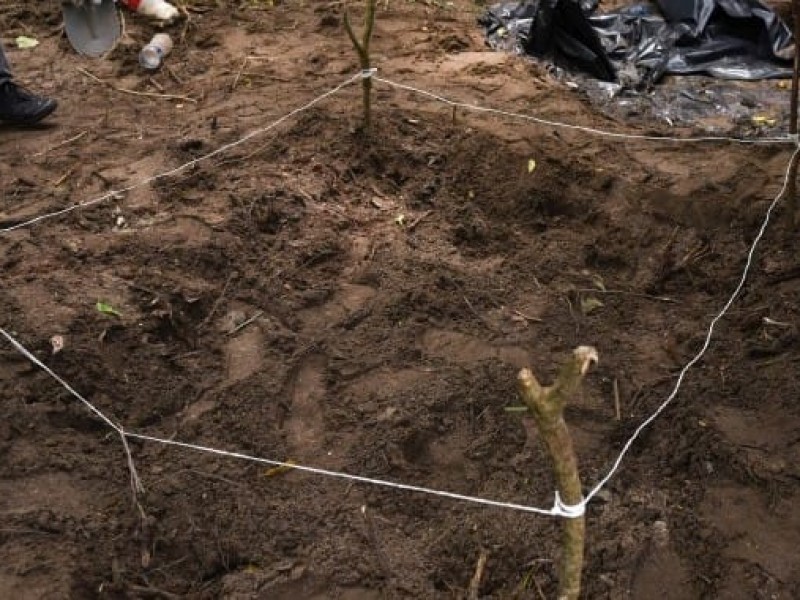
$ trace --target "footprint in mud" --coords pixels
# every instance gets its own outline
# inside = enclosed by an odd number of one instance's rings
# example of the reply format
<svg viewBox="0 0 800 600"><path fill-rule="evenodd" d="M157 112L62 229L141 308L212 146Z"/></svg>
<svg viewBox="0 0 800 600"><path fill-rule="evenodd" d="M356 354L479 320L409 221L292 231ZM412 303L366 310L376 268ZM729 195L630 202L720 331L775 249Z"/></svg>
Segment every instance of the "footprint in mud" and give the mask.
<svg viewBox="0 0 800 600"><path fill-rule="evenodd" d="M376 290L369 286L354 284L342 284L332 300L322 305L301 311L298 316L307 330L321 331L334 324L343 322L347 318L363 308L376 294Z"/></svg>
<svg viewBox="0 0 800 600"><path fill-rule="evenodd" d="M137 223L136 229L140 243L161 247L175 247L200 248L209 244L212 237L212 230L209 224L199 218L188 216L178 216L164 223L153 225L147 222ZM127 243L123 237L118 243Z"/></svg>
<svg viewBox="0 0 800 600"><path fill-rule="evenodd" d="M343 269L343 276L351 280L358 280L358 276L364 269L373 248L373 241L370 236L364 235L353 235L350 240L348 252L348 256L350 264Z"/></svg>
<svg viewBox="0 0 800 600"><path fill-rule="evenodd" d="M0 598L19 600L34 600L42 598L66 598L64 590L70 587L69 583L73 578L64 556L79 552L79 546L64 534L66 523L82 523L105 510L114 499L113 490L107 495L97 493L97 488L86 484L70 474L57 472L44 472L21 478L0 480L0 512L3 516L3 542L0 546ZM30 456L39 456L32 447Z"/></svg>
<svg viewBox="0 0 800 600"><path fill-rule="evenodd" d="M184 422L198 419L216 408L218 394L228 387L246 379L258 371L262 366L264 358L263 354L264 336L260 328L256 326L251 326L229 340L225 347L226 375L225 379L222 383L207 390L198 400L191 404L184 410L183 417Z"/></svg>
<svg viewBox="0 0 800 600"><path fill-rule="evenodd" d="M709 488L700 508L700 514L717 529L728 535L722 554L744 566L756 569L787 588L798 580L797 541L800 537L800 516L796 508L800 502L800 493L787 493L782 497L769 498L757 489L728 482ZM758 585L751 581L745 584L752 589L739 590L739 595L731 592L743 583L738 580L739 573L729 572L721 586L720 598L755 597L797 598L797 595L758 595Z"/></svg>
<svg viewBox="0 0 800 600"><path fill-rule="evenodd" d="M298 368L289 386L291 402L291 409L285 425L290 449L290 456L294 459L312 462L319 465L326 463L327 454L322 447L325 434L323 401L326 394L325 373L327 358L321 355L315 355L307 358Z"/></svg>
<svg viewBox="0 0 800 600"><path fill-rule="evenodd" d="M258 371L263 361L263 351L264 337L260 328L251 326L228 341L225 348L226 362L226 386L243 380Z"/></svg>
<svg viewBox="0 0 800 600"><path fill-rule="evenodd" d="M652 537L640 557L638 566L633 579L631 594L632 598L652 599L689 600L697 597L690 584L690 577L681 559L670 546L669 533L667 525L664 521L656 521L653 525Z"/></svg>

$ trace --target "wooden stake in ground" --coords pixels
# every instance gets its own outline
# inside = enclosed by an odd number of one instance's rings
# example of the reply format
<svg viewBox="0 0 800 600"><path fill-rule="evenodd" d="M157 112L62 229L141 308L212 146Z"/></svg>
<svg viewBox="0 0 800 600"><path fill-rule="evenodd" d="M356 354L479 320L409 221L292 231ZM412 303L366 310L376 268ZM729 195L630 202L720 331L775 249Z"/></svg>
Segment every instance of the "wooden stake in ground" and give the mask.
<svg viewBox="0 0 800 600"><path fill-rule="evenodd" d="M550 387L543 387L529 369L523 369L517 378L520 396L534 417L539 433L551 456L560 498L566 506L577 506L583 501L583 497L577 462L570 434L563 416L566 403L577 391L589 367L599 359L595 348L583 346L576 349L571 357L562 367L555 382ZM564 520L563 554L559 571L559 600L577 600L580 592L585 536L585 518L581 516Z"/></svg>
<svg viewBox="0 0 800 600"><path fill-rule="evenodd" d="M350 22L348 12L346 7L344 13L344 26L349 37L359 57L360 66L364 74L371 70L370 49L370 43L375 20L376 0L366 0L366 10L362 40L359 42L354 32ZM370 77L362 78L363 98L364 120L364 129L368 132L371 125L371 97L372 81Z"/></svg>
<svg viewBox="0 0 800 600"><path fill-rule="evenodd" d="M479 600L480 594L480 588L483 578L486 565L488 559L488 555L485 551L481 551L475 570L472 580L471 580L467 595L467 600Z"/></svg>
<svg viewBox="0 0 800 600"><path fill-rule="evenodd" d="M798 96L800 92L800 0L793 0L792 5L794 28L793 34L795 43L795 52L790 104L790 134L798 135ZM788 199L789 221L793 226L797 226L797 189L796 185L798 170L798 160L800 160L800 152L793 155L790 165L786 193Z"/></svg>

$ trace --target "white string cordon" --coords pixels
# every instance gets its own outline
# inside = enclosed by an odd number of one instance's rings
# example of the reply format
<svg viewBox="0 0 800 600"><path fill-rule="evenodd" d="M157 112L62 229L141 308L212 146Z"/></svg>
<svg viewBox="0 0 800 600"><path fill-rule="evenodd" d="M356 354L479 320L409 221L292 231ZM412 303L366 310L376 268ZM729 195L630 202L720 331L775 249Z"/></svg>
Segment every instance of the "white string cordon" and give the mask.
<svg viewBox="0 0 800 600"><path fill-rule="evenodd" d="M58 382L74 397L83 403L86 407L109 427L119 434L123 445L130 473L131 485L135 495L144 491L143 486L137 472L127 440L125 430L77 392L74 388L28 350L4 329L0 327L0 333L12 346L18 352Z"/></svg>
<svg viewBox="0 0 800 600"><path fill-rule="evenodd" d="M237 452L233 452L195 444L126 431L91 403L51 369L42 362L4 329L0 327L0 334L7 339L17 351L50 376L82 403L94 414L122 437L135 490L139 491L143 489L134 465L126 437L127 438L184 448L215 455L245 460L277 467L281 467L323 476L435 496L487 506L552 516L566 515L565 508L558 498L553 509L539 508L516 503L499 501L424 487L361 476L325 469L293 463L257 457Z"/></svg>
<svg viewBox="0 0 800 600"><path fill-rule="evenodd" d="M631 134L609 131L586 126L566 123L526 114L518 113L487 107L450 99L441 95L406 84L399 83L382 77L373 76L373 80L380 82L392 87L427 97L451 106L471 110L477 112L498 115L511 118L520 119L552 127L577 131L610 138L621 139L672 142L727 142L745 144L781 144L796 143L792 136L786 136L766 138L742 138L718 136L684 137L677 137L637 134Z"/></svg>
<svg viewBox="0 0 800 600"><path fill-rule="evenodd" d="M241 453L125 431L82 396L64 380L38 359L1 327L0 332L16 350L46 372L122 437L135 489L141 488L126 439L130 438L189 449L211 454L293 469L318 475L457 500L482 505L565 518L577 518L584 515L586 506L618 471L624 458L645 429L671 404L677 395L689 370L702 359L709 347L717 324L727 313L743 289L751 269L755 253L766 231L775 208L783 196L789 184L792 163L800 151L799 145L790 158L781 188L770 204L757 234L747 253L745 265L737 285L722 308L709 324L703 346L681 370L672 391L652 415L640 424L622 448L609 471L580 503L573 505L564 504L557 490L553 507L548 509L454 493L425 487L354 475L342 472L257 457Z"/></svg>
<svg viewBox="0 0 800 600"><path fill-rule="evenodd" d="M534 507L516 503L499 501L434 489L426 487L373 478L320 468L256 457L251 455L157 437L127 432L129 438L152 442L160 444L179 447L230 458L235 458L288 469L300 471L322 476L423 494L456 500L481 505L514 510L551 516L568 516L561 512L563 508L572 509L559 504L561 499L557 499L556 506L552 509Z"/></svg>
<svg viewBox="0 0 800 600"><path fill-rule="evenodd" d="M604 478L600 480L586 497L586 502L590 501L608 482L618 470L624 458L633 444L647 427L654 422L663 411L670 405L677 395L689 370L700 361L707 351L709 347L717 324L727 313L741 292L746 282L753 263L755 252L765 233L775 208L782 198L789 184L792 168L792 164L800 151L800 146L793 153L786 170L782 187L770 204L758 232L749 249L744 267L737 285L722 308L712 320L708 328L704 342L701 348L681 370L673 388L670 394L651 416L638 426L631 437L624 445L608 473Z"/></svg>
<svg viewBox="0 0 800 600"><path fill-rule="evenodd" d="M145 178L125 187L110 191L96 198L78 203L53 212L47 213L8 227L0 229L0 234L7 233L36 224L42 221L61 216L79 209L83 209L106 201L159 180L173 176L197 164L227 151L244 143L253 138L264 134L277 127L291 118L311 108L322 101L334 95L352 83L366 77L371 77L375 70L371 70L368 75L361 72L303 105L293 110L266 126L255 130L236 140L222 146L206 154L167 171Z"/></svg>
<svg viewBox="0 0 800 600"><path fill-rule="evenodd" d="M324 476L457 500L482 505L566 518L576 518L584 515L586 506L617 472L633 444L641 435L675 399L687 374L706 354L718 323L728 312L746 284L758 246L763 238L775 208L788 188L793 162L800 152L797 137L753 140L721 137L681 138L620 134L477 106L450 100L432 93L377 77L375 68L363 71L329 91L282 117L268 126L255 131L236 141L169 171L156 175L124 188L110 192L99 198L39 217L0 231L4 233L93 204L179 172L201 161L206 160L267 131L337 92L357 80L371 77L388 85L428 96L451 105L489 113L524 119L551 126L562 127L618 138L670 141L728 141L742 143L776 143L793 142L796 147L788 164L781 189L769 205L759 230L748 251L744 267L737 285L722 308L710 322L702 347L681 370L670 394L646 420L640 424L622 448L609 471L578 505L565 505L557 491L553 507L548 509L460 494L419 486L360 476L331 470L273 460L209 447L126 431L81 395L70 385L28 350L4 329L0 327L0 334L21 354L49 375L120 436L126 454L134 495L143 490L128 443L128 438L185 448L212 454L282 467Z"/></svg>
<svg viewBox="0 0 800 600"><path fill-rule="evenodd" d="M769 144L798 143L798 135L768 138L741 138L718 136L692 137L676 137L618 133L579 125L560 122L535 116L475 105L470 103L453 100L432 92L376 76L377 68L369 68L361 71L356 75L275 121L267 126L253 131L237 140L170 170L148 177L128 186L110 191L96 198L78 203L53 212L43 214L8 227L0 228L0 234L4 234L101 203L164 178L173 176L192 166L218 155L274 128L296 115L309 109L323 100L337 93L355 81L370 78L395 88L401 89L428 97L448 105L485 113L525 120L553 127L580 131L610 138L655 141L678 142L728 142L746 144Z"/></svg>
<svg viewBox="0 0 800 600"><path fill-rule="evenodd" d="M568 505L564 504L558 491L556 491L554 505L551 513L555 516L560 516L566 518L577 518L581 517L585 514L585 510L587 499L582 499L581 502L575 505Z"/></svg>

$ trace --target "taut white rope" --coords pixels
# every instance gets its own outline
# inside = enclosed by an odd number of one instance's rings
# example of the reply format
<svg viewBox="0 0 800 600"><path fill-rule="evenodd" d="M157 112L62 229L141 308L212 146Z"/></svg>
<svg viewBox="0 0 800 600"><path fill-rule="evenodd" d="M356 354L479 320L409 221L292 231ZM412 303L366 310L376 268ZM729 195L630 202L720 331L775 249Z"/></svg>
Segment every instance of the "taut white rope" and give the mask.
<svg viewBox="0 0 800 600"><path fill-rule="evenodd" d="M537 514L557 516L580 516L573 514L569 515L561 511L573 509L575 507L565 507L557 499L556 506L552 509L539 508L515 503L492 500L473 496L438 490L430 488L356 475L325 469L257 457L241 453L227 451L205 446L135 433L127 432L129 438L143 440L165 445L175 446L221 456L240 459L314 474L323 476L395 489L446 498L476 504L498 508L502 508Z"/></svg>
<svg viewBox="0 0 800 600"><path fill-rule="evenodd" d="M622 448L609 471L579 504L572 506L565 505L556 491L553 507L549 509L487 499L419 486L360 476L331 470L267 459L229 451L137 433L128 432L87 400L4 329L0 327L0 334L22 355L44 371L120 436L126 454L134 495L143 489L135 467L127 438L195 450L201 452L277 466L281 466L318 475L463 501L481 505L573 519L583 515L587 504L608 482L618 471L624 458L641 434L675 399L689 370L697 364L708 351L717 324L726 315L746 284L757 248L763 238L774 211L788 187L792 162L800 151L797 145L788 164L781 189L769 205L759 230L748 251L745 264L737 285L722 308L709 324L704 343L700 349L682 369L670 394L646 420L642 422ZM689 142L712 141L730 141L740 143L797 143L796 138L779 138L756 140L711 137L701 138L675 138L621 134L568 124L452 101L432 93L377 77L373 69L360 73L274 122L212 152L169 171L151 177L122 189L110 192L99 198L39 217L0 231L4 233L93 204L176 173L227 150L271 129L293 116L308 109L357 80L370 77L394 87L418 93L452 105L474 110L533 121L541 124L572 129L618 138Z"/></svg>
<svg viewBox="0 0 800 600"><path fill-rule="evenodd" d="M264 134L275 128L291 118L311 108L327 98L336 94L344 88L356 81L372 76L371 72L361 72L338 85L332 89L320 95L303 105L293 110L266 126L255 130L236 140L220 147L204 155L194 159L174 168L140 180L127 186L110 191L96 198L78 203L62 209L35 217L9 227L0 229L0 234L8 233L12 231L30 226L40 222L101 203L125 193L142 187L158 180L173 176L199 163L207 160L240 145L253 138Z"/></svg>
<svg viewBox="0 0 800 600"><path fill-rule="evenodd" d="M135 492L142 488L126 438L134 439L189 449L216 455L289 468L318 475L457 500L491 507L511 509L531 513L568 518L576 518L584 515L586 505L608 482L618 471L625 456L644 430L670 405L677 395L688 371L701 360L709 348L717 323L725 316L745 285L752 265L755 252L765 233L775 208L788 187L792 161L800 151L798 146L789 162L781 189L770 204L757 234L747 254L745 266L737 285L724 305L709 325L703 346L682 369L672 391L661 405L635 431L623 447L608 472L579 504L573 506L565 505L556 491L553 507L549 509L493 500L413 485L366 477L325 469L257 457L241 453L126 431L94 406L63 379L43 363L4 329L0 327L0 333L20 353L54 379L105 423L119 434L123 442L131 475L131 481Z"/></svg>
<svg viewBox="0 0 800 600"><path fill-rule="evenodd" d="M129 468L132 488L134 495L144 491L144 489L135 467L132 456L126 437L126 433L122 427L114 422L101 411L80 395L76 390L29 351L4 329L0 327L0 333L17 351L64 387L69 393L82 402L85 406L108 426L119 434L122 442Z"/></svg>
<svg viewBox="0 0 800 600"><path fill-rule="evenodd" d="M37 216L11 226L0 229L0 234L4 234L104 202L125 193L144 186L158 180L175 175L194 165L207 160L273 129L287 120L309 109L323 100L335 94L354 82L368 77L394 88L404 90L428 97L451 106L458 107L478 112L524 120L552 127L574 130L614 139L640 140L670 142L727 142L745 144L778 144L797 143L798 137L792 135L768 138L741 138L718 136L690 137L676 137L622 133L603 130L586 126L571 124L534 116L481 106L465 102L453 100L432 92L377 76L377 69L373 68L360 72L347 80L266 126L253 131L238 140L224 145L209 153L167 171L146 178L124 187L110 191L96 198L77 203L59 210Z"/></svg>
<svg viewBox="0 0 800 600"><path fill-rule="evenodd" d="M377 76L373 76L373 80L383 83L388 86L421 95L451 106L484 113L524 120L552 127L573 130L600 136L618 139L672 142L678 143L685 142L691 143L710 142L727 142L743 144L795 144L798 136L791 136L764 138L742 138L718 136L680 137L619 133L585 126L566 123L526 114L517 113L454 100L432 92Z"/></svg>
<svg viewBox="0 0 800 600"><path fill-rule="evenodd" d="M703 358L709 347L717 324L727 313L741 292L746 282L751 269L755 252L765 233L771 219L772 213L784 194L789 184L793 161L800 151L799 145L793 153L786 170L782 187L769 206L758 232L747 254L745 265L738 283L722 308L711 321L702 347L681 370L673 388L669 395L650 417L640 424L623 447L606 476L600 480L586 497L586 502L592 499L607 483L619 469L622 461L632 445L646 428L670 405L677 395L688 371Z"/></svg>
<svg viewBox="0 0 800 600"><path fill-rule="evenodd" d="M122 437L127 456L132 479L137 485L136 490L142 490L133 462L126 438L137 439L172 446L185 448L211 454L277 466L324 476L447 498L493 507L511 509L526 512L557 516L574 516L575 507L565 507L558 497L553 509L538 508L515 503L492 500L419 486L388 481L292 463L257 457L241 453L234 452L127 431L107 416L28 350L4 329L0 327L0 334L7 339L16 350L54 379L72 395L82 403L94 414Z"/></svg>
<svg viewBox="0 0 800 600"><path fill-rule="evenodd" d="M555 497L554 506L552 510L552 515L568 518L577 518L583 516L585 513L585 509L587 502L585 498L581 500L581 502L575 505L567 505L563 503L559 491L555 491Z"/></svg>

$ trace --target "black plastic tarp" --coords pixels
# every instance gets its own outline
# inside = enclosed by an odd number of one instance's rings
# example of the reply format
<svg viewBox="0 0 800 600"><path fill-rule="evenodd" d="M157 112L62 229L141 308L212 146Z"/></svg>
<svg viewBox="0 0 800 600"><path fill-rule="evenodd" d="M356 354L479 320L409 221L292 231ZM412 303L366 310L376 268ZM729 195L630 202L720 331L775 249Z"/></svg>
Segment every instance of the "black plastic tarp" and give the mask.
<svg viewBox="0 0 800 600"><path fill-rule="evenodd" d="M608 12L598 12L596 0L526 0L498 4L489 9L480 19L490 44L496 47L513 48L536 57L547 58L559 66L584 71L601 80L618 82L627 87L645 87L656 82L665 74L706 74L721 78L749 80L789 76L794 49L791 32L774 11L757 0L660 0L655 4L638 4Z"/></svg>

